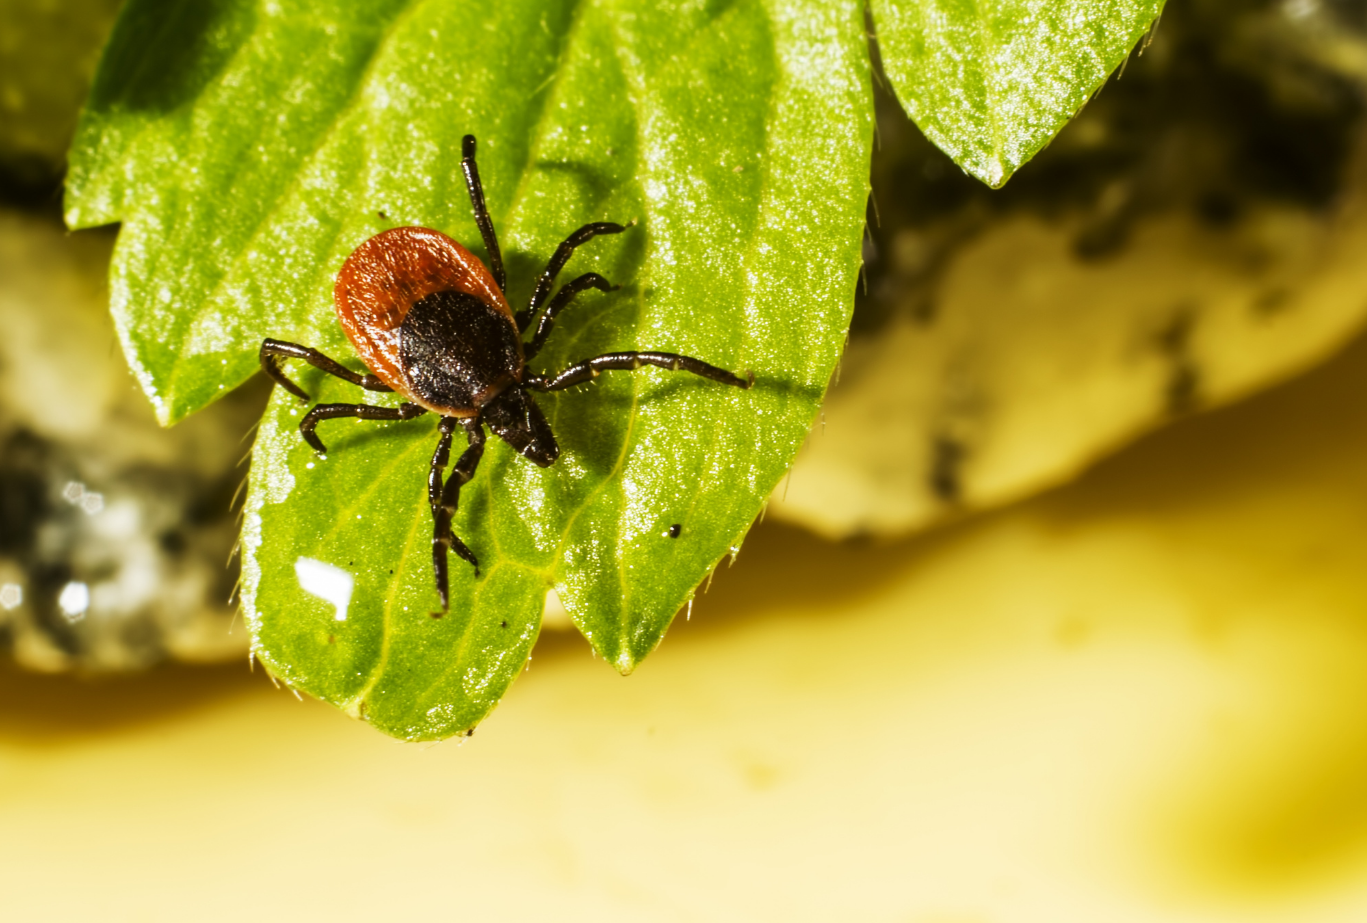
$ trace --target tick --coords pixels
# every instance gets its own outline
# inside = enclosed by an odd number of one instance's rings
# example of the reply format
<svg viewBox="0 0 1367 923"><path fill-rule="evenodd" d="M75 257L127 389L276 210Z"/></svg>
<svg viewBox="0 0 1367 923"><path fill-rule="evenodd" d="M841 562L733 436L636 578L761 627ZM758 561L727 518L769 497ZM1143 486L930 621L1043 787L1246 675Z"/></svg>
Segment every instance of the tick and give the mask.
<svg viewBox="0 0 1367 923"><path fill-rule="evenodd" d="M320 454L327 450L315 430L322 420L347 416L371 420L407 420L430 412L440 416L438 443L429 468L427 491L434 522L432 553L435 578L443 612L449 608L447 552L453 550L479 573L478 558L452 530L461 487L471 480L483 454L486 426L531 462L546 468L559 458L559 445L531 393L560 391L591 380L608 370L636 370L646 366L685 372L745 390L753 385L753 372L744 378L695 358L668 352L633 351L613 352L580 361L555 374L532 374L526 365L543 347L559 314L583 291L617 289L598 273L584 273L552 292L558 275L577 248L599 235L623 233L628 227L610 222L588 223L560 243L539 279L527 308L514 314L506 301L506 272L476 166L474 136L464 136L461 164L477 224L490 260L488 267L453 238L424 227L395 227L368 239L351 253L337 275L333 297L338 321L371 374L360 375L313 348L274 339L263 340L260 353L261 366L271 379L307 403L310 396L282 372L281 361L293 357L370 391L399 393L406 401L394 407L339 403L316 404L299 423L304 440ZM443 482L456 428L464 429L469 444Z"/></svg>

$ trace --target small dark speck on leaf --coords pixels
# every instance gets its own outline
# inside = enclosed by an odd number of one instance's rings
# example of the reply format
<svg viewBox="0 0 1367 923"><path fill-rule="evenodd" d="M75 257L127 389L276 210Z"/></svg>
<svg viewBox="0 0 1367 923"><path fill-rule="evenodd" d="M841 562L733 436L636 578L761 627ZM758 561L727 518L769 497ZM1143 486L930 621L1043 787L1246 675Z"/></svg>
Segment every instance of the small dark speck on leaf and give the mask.
<svg viewBox="0 0 1367 923"><path fill-rule="evenodd" d="M328 643L330 644L334 644L335 642L335 635L329 635L328 639Z"/></svg>
<svg viewBox="0 0 1367 923"><path fill-rule="evenodd" d="M676 523L671 525L667 533L670 538L677 538L680 536L682 529L682 524Z"/></svg>
<svg viewBox="0 0 1367 923"><path fill-rule="evenodd" d="M439 619L443 617L444 613L440 611L434 611L430 613L431 617L435 619Z"/></svg>
<svg viewBox="0 0 1367 923"><path fill-rule="evenodd" d="M388 215L382 210L377 212L377 216L382 220L388 220Z"/></svg>
<svg viewBox="0 0 1367 923"><path fill-rule="evenodd" d="M506 628L508 624L506 620L502 620L501 622L501 626L502 628Z"/></svg>

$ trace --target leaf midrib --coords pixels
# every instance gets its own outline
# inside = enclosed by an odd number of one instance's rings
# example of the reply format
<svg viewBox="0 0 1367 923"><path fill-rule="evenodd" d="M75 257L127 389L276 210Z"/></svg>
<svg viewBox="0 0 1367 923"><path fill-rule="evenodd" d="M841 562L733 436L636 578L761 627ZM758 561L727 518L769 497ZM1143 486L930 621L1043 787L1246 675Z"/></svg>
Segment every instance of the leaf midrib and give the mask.
<svg viewBox="0 0 1367 923"><path fill-rule="evenodd" d="M1002 124L998 115L999 77L997 65L992 55L993 47L983 0L970 0L973 7L974 34L977 41L980 59L983 63L987 131L991 146L991 154L999 171L1009 174L1009 167L1003 162L1003 149Z"/></svg>

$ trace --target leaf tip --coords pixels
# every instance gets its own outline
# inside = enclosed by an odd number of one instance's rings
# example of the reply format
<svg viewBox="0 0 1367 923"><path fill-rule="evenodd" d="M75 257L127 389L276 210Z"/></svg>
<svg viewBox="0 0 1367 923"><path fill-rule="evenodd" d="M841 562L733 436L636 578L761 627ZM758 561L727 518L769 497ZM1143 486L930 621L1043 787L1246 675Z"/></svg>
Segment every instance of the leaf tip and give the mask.
<svg viewBox="0 0 1367 923"><path fill-rule="evenodd" d="M1003 158L996 156L974 158L964 158L960 165L967 173L993 189L1001 189L1019 167L1020 163L1014 164Z"/></svg>
<svg viewBox="0 0 1367 923"><path fill-rule="evenodd" d="M633 672L639 661L627 647L623 647L619 652L616 658L611 661L621 676L628 676Z"/></svg>

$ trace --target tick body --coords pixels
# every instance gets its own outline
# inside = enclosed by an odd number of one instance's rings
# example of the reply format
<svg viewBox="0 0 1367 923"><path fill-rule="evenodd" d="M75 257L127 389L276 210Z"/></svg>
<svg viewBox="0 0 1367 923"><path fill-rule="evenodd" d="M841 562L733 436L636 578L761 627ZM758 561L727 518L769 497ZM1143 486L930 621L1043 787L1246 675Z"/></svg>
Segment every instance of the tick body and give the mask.
<svg viewBox="0 0 1367 923"><path fill-rule="evenodd" d="M557 315L587 288L610 291L616 288L595 272L579 275L551 295L557 277L576 249L597 235L622 233L627 227L607 222L586 224L561 243L540 277L528 308L515 314L506 301L506 277L495 231L487 210L475 160L475 138L464 137L462 167L489 262L487 266L455 240L435 230L418 227L397 227L366 240L347 258L337 276L333 299L340 324L371 374L360 375L310 347L272 339L265 340L259 352L263 369L273 380L307 403L309 395L283 373L280 362L294 357L368 390L396 392L406 400L395 408L361 404L317 404L299 424L304 438L318 453L326 450L315 429L322 420L340 417L402 421L431 412L440 416L438 441L428 474L428 498L434 520L433 565L443 612L449 607L447 552L452 549L478 571L478 558L451 530L461 487L473 477L483 452L486 426L533 463L547 468L559 457L559 445L531 393L562 390L595 378L605 370L634 370L646 366L686 372L726 385L749 389L753 381L694 358L666 352L616 352L585 359L553 375L536 375L526 368L552 331ZM445 478L455 429L463 428L469 444Z"/></svg>

